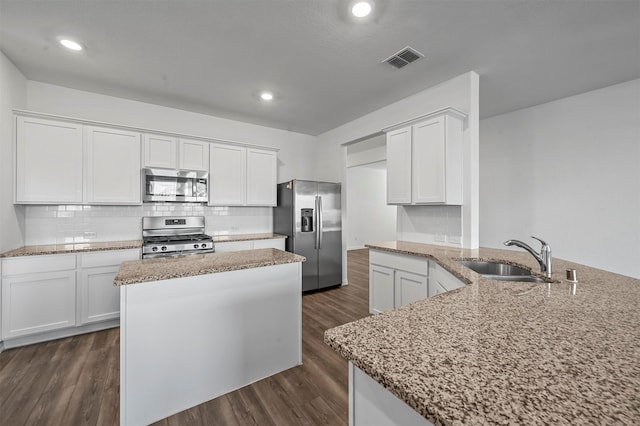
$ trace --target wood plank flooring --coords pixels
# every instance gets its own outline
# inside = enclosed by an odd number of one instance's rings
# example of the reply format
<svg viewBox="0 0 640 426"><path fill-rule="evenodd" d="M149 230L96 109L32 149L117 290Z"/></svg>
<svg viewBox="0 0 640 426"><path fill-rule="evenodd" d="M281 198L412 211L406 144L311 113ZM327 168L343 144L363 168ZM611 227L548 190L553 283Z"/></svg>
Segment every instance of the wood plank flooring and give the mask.
<svg viewBox="0 0 640 426"><path fill-rule="evenodd" d="M347 362L323 343L324 330L368 315L368 249L348 251L347 256L349 285L324 291L303 295L303 364L155 423L163 426L212 425L347 425L348 395ZM3 351L0 355L0 425L117 425L119 421L119 328Z"/></svg>

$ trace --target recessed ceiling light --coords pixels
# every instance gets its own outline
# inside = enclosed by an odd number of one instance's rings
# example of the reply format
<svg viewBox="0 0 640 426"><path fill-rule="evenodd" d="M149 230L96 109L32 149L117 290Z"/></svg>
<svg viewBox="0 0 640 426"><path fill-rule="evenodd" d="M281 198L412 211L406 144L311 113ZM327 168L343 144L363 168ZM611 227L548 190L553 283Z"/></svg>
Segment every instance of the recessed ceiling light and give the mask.
<svg viewBox="0 0 640 426"><path fill-rule="evenodd" d="M260 94L260 98L265 101L269 101L273 100L274 97L272 93L268 92L265 91Z"/></svg>
<svg viewBox="0 0 640 426"><path fill-rule="evenodd" d="M63 46L71 50L78 51L84 50L83 49L83 47L78 43L72 40L66 39L61 39L60 42Z"/></svg>
<svg viewBox="0 0 640 426"><path fill-rule="evenodd" d="M367 16L371 13L372 9L372 4L366 1L361 1L356 3L352 6L351 12L354 16L358 18L362 18Z"/></svg>

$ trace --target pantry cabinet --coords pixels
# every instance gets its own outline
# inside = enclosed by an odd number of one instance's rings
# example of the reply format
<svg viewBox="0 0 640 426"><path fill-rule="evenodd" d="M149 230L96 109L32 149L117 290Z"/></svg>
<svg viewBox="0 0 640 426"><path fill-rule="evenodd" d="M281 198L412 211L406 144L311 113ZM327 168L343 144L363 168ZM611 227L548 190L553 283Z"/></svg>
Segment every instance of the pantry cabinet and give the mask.
<svg viewBox="0 0 640 426"><path fill-rule="evenodd" d="M83 200L83 138L82 125L67 121L18 116L16 120L16 175L15 202L19 204L81 204Z"/></svg>
<svg viewBox="0 0 640 426"><path fill-rule="evenodd" d="M452 108L449 108L420 118L404 125L387 129L387 204L443 204L458 205L462 204L463 158L463 130L464 114Z"/></svg>
<svg viewBox="0 0 640 426"><path fill-rule="evenodd" d="M274 206L278 203L276 199L277 177L277 155L275 151L224 144L210 144L210 198L209 205L220 206Z"/></svg>
<svg viewBox="0 0 640 426"><path fill-rule="evenodd" d="M141 189L140 156L141 146L139 133L118 129L86 126L85 148L86 156L86 191L84 199L86 204L101 204L134 205L141 204Z"/></svg>

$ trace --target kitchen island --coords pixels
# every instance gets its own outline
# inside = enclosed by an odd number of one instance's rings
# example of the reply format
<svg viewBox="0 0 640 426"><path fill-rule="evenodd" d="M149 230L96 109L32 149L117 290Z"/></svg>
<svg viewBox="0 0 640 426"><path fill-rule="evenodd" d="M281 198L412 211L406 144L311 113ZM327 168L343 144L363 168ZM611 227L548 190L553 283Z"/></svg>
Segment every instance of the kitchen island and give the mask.
<svg viewBox="0 0 640 426"><path fill-rule="evenodd" d="M457 263L456 259L476 259L504 261L539 270L537 262L526 252L482 248L473 250L428 245L398 241L389 243L368 245L371 249L424 258L435 261L466 284L462 288L328 330L324 341L350 362L350 424L357 425L363 420L354 414L352 403L362 388L374 389L365 402L370 408L383 407L389 400L392 407L390 418L377 417L378 423L393 424L393 416L402 411L401 405L408 408L408 416L397 424L640 424L640 280L557 259L551 283L533 283L496 281L484 278ZM577 269L579 282L575 285L564 280L565 269ZM383 395L380 400L370 399Z"/></svg>
<svg viewBox="0 0 640 426"><path fill-rule="evenodd" d="M123 263L114 281L121 289L120 395L120 418L123 425L148 424L284 370L301 364L301 263L304 257L274 249L259 249L224 253L199 254L175 258L148 259Z"/></svg>

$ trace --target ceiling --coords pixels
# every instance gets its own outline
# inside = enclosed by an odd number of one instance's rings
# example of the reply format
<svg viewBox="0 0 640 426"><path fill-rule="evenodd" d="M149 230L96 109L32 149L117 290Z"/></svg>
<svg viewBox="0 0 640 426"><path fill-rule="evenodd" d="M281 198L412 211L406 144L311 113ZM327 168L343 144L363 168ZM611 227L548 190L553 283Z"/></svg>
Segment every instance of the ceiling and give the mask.
<svg viewBox="0 0 640 426"><path fill-rule="evenodd" d="M473 69L480 74L480 114L483 118L640 77L640 1L602 0L511 1L503 0L376 0L373 16L358 22L349 17L347 0L173 0L145 1L87 0L64 1L0 0L0 48L28 79L304 133L318 135L386 105ZM380 62L409 44L427 57L399 70ZM74 37L86 47L82 53L68 52L57 43L58 36ZM269 103L258 100L258 93L265 88L275 93L275 99Z"/></svg>

